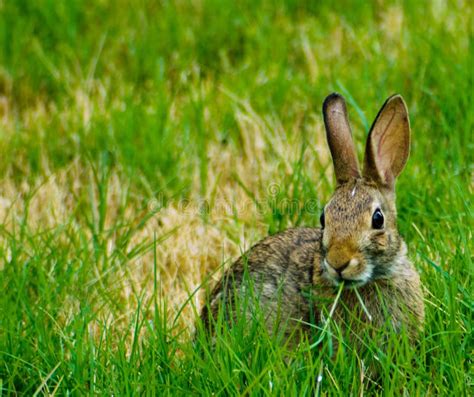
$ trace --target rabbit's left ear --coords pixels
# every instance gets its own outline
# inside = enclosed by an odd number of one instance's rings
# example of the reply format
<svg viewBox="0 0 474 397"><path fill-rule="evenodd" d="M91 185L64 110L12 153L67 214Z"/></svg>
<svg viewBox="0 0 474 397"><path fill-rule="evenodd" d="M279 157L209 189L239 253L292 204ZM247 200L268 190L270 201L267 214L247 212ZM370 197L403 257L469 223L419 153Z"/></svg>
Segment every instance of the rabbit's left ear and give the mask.
<svg viewBox="0 0 474 397"><path fill-rule="evenodd" d="M410 148L410 128L407 108L403 98L399 95L393 95L387 99L378 114L372 126L367 140L364 164L363 176L368 179L372 180L382 187L394 189L395 179L403 169L408 159Z"/></svg>

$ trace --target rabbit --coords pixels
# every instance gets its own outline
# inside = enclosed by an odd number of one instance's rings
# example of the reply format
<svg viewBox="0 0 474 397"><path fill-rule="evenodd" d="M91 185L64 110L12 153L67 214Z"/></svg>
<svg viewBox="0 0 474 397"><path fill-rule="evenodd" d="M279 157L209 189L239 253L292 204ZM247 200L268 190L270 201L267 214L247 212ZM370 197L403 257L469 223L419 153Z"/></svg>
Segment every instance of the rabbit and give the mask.
<svg viewBox="0 0 474 397"><path fill-rule="evenodd" d="M377 115L367 138L363 171L360 171L347 114L345 100L340 94L334 93L326 98L323 105L323 113L328 143L333 162L337 184L334 194L324 208L320 218L321 228L293 228L265 238L247 251L226 271L209 296L201 312L201 321L211 333L219 310L231 311L225 315L231 325L237 309L235 300L249 293L246 277L252 282L258 304L265 316L265 325L270 333L282 326L285 337L300 341L301 337L315 329L314 322L320 326L331 317L343 331L356 339L368 334L369 329L381 329L389 324L391 331L398 332L405 326L410 341L415 340L424 325L424 302L419 274L407 256L407 245L397 231L397 214L395 204L395 181L407 162L410 148L410 126L406 104L399 94L388 98ZM252 317L252 306L248 304L245 315ZM337 294L340 302L336 304Z"/></svg>

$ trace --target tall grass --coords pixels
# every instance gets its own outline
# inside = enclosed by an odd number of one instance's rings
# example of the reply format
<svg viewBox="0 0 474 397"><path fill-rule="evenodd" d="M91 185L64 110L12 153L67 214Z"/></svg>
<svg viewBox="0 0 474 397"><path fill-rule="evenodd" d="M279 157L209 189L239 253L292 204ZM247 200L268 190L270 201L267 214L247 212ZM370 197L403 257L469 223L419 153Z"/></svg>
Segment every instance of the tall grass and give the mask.
<svg viewBox="0 0 474 397"><path fill-rule="evenodd" d="M126 394L363 395L472 395L472 270L473 80L472 7L468 1L412 2L408 1L274 2L238 2L207 0L190 2L104 1L86 5L76 1L0 1L0 258L0 388L2 395L75 394ZM410 109L413 140L411 157L398 185L399 226L424 283L427 314L425 331L417 349L410 349L403 337L391 337L387 355L380 356L382 377L370 381L361 358L349 346L333 358L325 349L308 349L311 340L293 352L265 333L258 322L222 331L213 344L199 332L195 340L191 336L204 296L200 283L213 281L244 250L261 237L294 225L317 226L320 209L334 187L320 111L323 98L334 90L346 96L358 150L361 154L369 125L386 97L395 92L402 93Z"/></svg>

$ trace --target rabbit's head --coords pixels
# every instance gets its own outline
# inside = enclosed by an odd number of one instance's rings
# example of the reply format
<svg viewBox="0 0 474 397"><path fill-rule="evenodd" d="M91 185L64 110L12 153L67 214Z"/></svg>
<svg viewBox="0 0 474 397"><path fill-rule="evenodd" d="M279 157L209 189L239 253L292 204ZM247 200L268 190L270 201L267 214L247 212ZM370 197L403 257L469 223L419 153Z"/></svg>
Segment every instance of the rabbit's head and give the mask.
<svg viewBox="0 0 474 397"><path fill-rule="evenodd" d="M328 142L334 165L337 186L334 194L324 209L321 220L323 230L322 251L322 260L318 276L335 285L343 281L348 285L362 285L377 279L390 277L398 262L405 257L406 247L397 230L395 200L395 180L405 165L409 155L410 131L407 108L401 96L395 95L388 98L376 117L367 139L363 172L360 171L347 115L344 98L337 94L332 94L324 101L323 112Z"/></svg>

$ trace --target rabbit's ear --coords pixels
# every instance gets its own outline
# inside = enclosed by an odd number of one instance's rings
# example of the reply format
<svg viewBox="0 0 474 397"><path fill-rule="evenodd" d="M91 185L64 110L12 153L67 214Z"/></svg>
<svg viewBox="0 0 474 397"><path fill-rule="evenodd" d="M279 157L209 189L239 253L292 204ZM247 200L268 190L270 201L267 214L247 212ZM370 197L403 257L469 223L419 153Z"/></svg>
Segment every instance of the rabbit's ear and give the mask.
<svg viewBox="0 0 474 397"><path fill-rule="evenodd" d="M328 142L332 157L334 166L337 183L339 185L351 179L360 177L360 172L357 158L347 114L345 102L342 96L334 92L326 98L323 105L323 114L327 137Z"/></svg>
<svg viewBox="0 0 474 397"><path fill-rule="evenodd" d="M383 187L393 189L396 177L400 174L406 163L409 155L410 145L410 128L407 108L403 98L399 95L393 95L387 99L378 114L372 126L367 140L363 173L364 177L373 181Z"/></svg>

